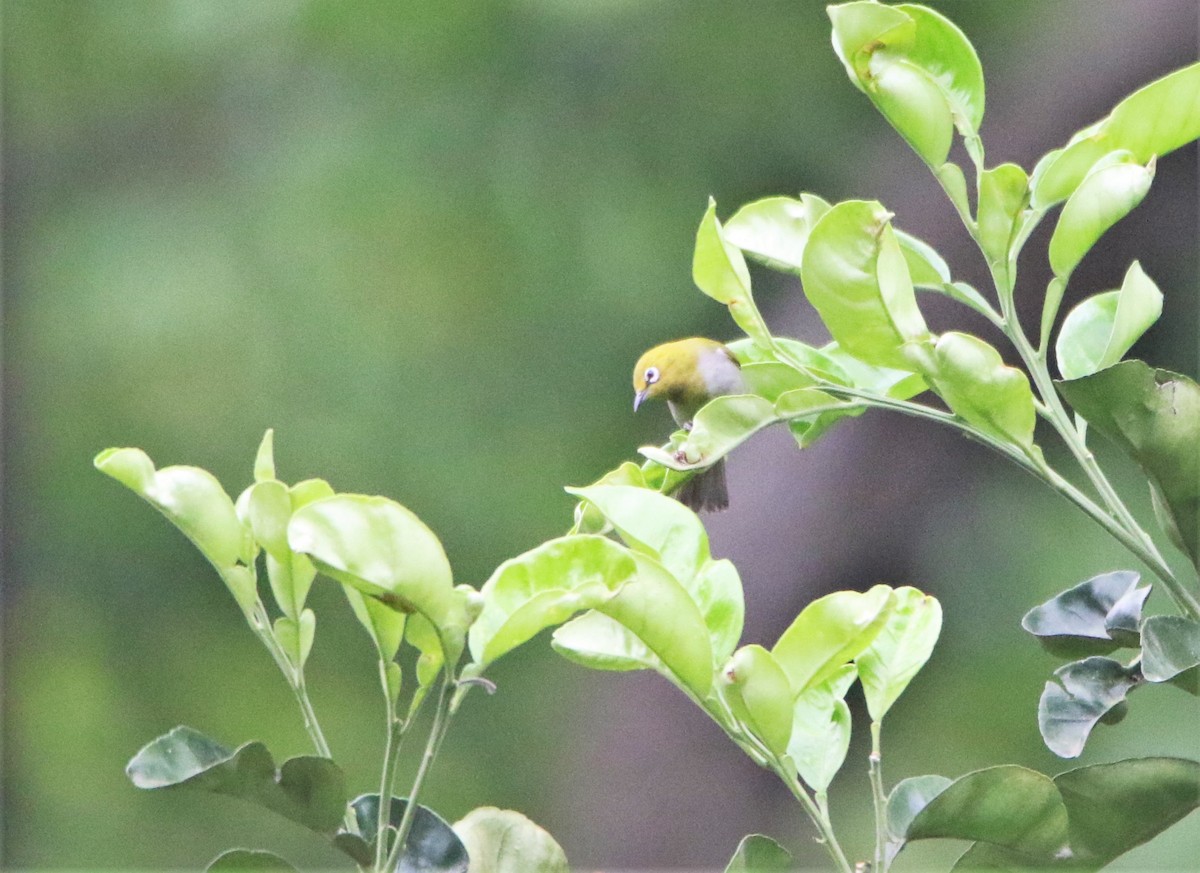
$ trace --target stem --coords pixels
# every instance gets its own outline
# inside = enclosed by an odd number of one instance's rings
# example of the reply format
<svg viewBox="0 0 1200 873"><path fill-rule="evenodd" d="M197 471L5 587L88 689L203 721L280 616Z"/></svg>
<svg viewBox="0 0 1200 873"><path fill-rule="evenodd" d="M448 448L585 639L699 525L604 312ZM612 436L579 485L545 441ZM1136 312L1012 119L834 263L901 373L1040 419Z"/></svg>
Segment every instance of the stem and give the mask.
<svg viewBox="0 0 1200 873"><path fill-rule="evenodd" d="M418 803L418 798L422 785L447 731L449 710L448 688L453 684L448 667L444 667L433 723L422 759L407 798L404 812L397 830L391 850L383 867L378 869L378 873L395 870L412 826Z"/></svg>
<svg viewBox="0 0 1200 873"><path fill-rule="evenodd" d="M375 870L382 870L387 852L387 834L390 821L393 790L399 758L399 749L405 725L395 716L390 698L386 696L386 676L385 681L385 689L387 724L384 758L381 772L375 852ZM386 665L381 662L381 669L386 669Z"/></svg>
<svg viewBox="0 0 1200 873"><path fill-rule="evenodd" d="M880 742L881 723L873 720L871 727L872 748L869 758L869 775L873 798L875 818L875 848L873 873L887 873L886 845L888 840L886 822L887 800L882 777L882 764Z"/></svg>
<svg viewBox="0 0 1200 873"><path fill-rule="evenodd" d="M772 758L771 768L801 804L805 811L821 833L823 843L838 869L843 873L853 873L853 869L835 835L825 804L817 805L800 784L797 776L787 771L780 762Z"/></svg>

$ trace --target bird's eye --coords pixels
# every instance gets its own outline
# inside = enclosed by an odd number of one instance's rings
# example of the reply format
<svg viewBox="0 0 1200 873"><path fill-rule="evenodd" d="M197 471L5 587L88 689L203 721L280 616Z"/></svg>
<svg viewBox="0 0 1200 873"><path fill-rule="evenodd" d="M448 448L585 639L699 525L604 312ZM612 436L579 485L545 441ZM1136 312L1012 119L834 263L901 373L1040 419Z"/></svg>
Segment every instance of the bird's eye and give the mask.
<svg viewBox="0 0 1200 873"><path fill-rule="evenodd" d="M645 372L644 376L646 384L654 384L659 380L660 376L659 370L654 367L650 367Z"/></svg>

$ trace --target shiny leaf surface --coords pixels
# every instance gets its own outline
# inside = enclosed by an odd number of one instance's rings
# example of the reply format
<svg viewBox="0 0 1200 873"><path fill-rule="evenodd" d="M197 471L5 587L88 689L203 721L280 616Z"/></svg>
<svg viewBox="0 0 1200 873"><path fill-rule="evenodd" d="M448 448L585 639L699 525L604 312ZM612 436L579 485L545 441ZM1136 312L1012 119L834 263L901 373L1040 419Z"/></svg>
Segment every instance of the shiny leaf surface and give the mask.
<svg viewBox="0 0 1200 873"><path fill-rule="evenodd" d="M1076 306L1065 319L1056 342L1056 355L1059 371L1064 379L1075 379L1090 375L1119 362L1146 330L1157 321L1162 311L1163 297L1156 285L1144 272L1136 260L1128 270L1120 289L1099 294L1086 299Z"/></svg>
<svg viewBox="0 0 1200 873"><path fill-rule="evenodd" d="M1139 574L1133 571L1115 571L1096 576L1059 594L1029 611L1022 619L1022 627L1054 654L1071 657L1109 652L1130 641L1119 639L1121 631L1136 630L1143 604L1150 591L1150 586L1138 587Z"/></svg>
<svg viewBox="0 0 1200 873"><path fill-rule="evenodd" d="M879 584L865 593L850 591L835 592L810 603L784 632L771 652L783 668L796 692L802 693L832 677L867 648L880 632L889 617L893 601L891 588Z"/></svg>
<svg viewBox="0 0 1200 873"><path fill-rule="evenodd" d="M470 873L570 873L565 853L549 833L518 812L490 807L479 807L453 825L453 829L463 843L470 858Z"/></svg>
<svg viewBox="0 0 1200 873"><path fill-rule="evenodd" d="M1094 656L1065 665L1057 670L1046 684L1038 705L1038 725L1047 747L1060 757L1073 758L1081 754L1087 739L1096 724L1107 718L1118 720L1123 716L1123 705L1127 694L1139 681L1137 671L1109 658Z"/></svg>

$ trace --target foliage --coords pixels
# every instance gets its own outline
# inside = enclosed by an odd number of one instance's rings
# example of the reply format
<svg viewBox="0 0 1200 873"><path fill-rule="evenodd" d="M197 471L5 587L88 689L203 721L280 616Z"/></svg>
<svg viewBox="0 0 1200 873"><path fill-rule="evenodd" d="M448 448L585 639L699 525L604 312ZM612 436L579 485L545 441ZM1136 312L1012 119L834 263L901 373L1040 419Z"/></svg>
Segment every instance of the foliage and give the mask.
<svg viewBox="0 0 1200 873"><path fill-rule="evenodd" d="M1089 425L1124 449L1146 471L1159 523L1174 545L1196 562L1200 495L1200 388L1190 378L1122 358L1161 312L1162 294L1135 261L1119 289L1088 298L1065 318L1054 346L1061 382L1049 375L1049 350L1066 286L1087 252L1147 195L1160 157L1200 136L1199 114L1175 112L1200 100L1200 64L1146 86L1027 172L1013 163L987 168L981 140L985 80L974 49L953 22L923 6L862 1L830 7L834 48L848 75L930 168L989 264L995 300L959 281L932 247L892 226L893 214L877 201L771 197L745 206L723 226L711 201L697 232L692 276L701 291L726 306L747 339L731 346L744 364L749 394L714 399L666 447L645 447L643 466L625 465L588 487L568 490L579 499L573 531L502 563L479 590L455 583L438 538L411 511L387 498L338 493L318 479L289 486L276 479L269 431L254 465L254 483L234 502L211 474L192 466L157 469L140 449L109 449L95 464L162 512L211 562L295 694L318 757L287 760L279 770L261 742L231 749L182 727L146 746L129 766L140 788L192 787L244 798L323 833L365 870L563 870L566 858L550 837L518 814L479 809L452 828L416 800L454 713L495 661L553 627L553 648L579 665L609 671L653 670L679 689L755 762L781 779L813 824L840 872L853 869L830 818L827 790L846 760L853 718L844 696L859 681L870 718L869 778L877 817L872 869L884 873L907 842L940 837L972 841L955 869L1098 869L1200 806L1200 763L1147 757L1089 766L1050 777L1016 766L991 767L957 778L918 776L885 791L880 738L885 717L931 655L943 622L939 602L911 587L836 592L807 605L771 647L741 642L744 594L734 565L712 557L701 520L666 495L767 426L784 423L804 449L842 419L879 407L942 423L988 446L1042 480L1085 512L1150 568L1183 615L1142 617L1149 590L1130 571L1100 575L1030 611L1023 624L1057 654L1088 656L1057 669L1038 706L1046 745L1064 757L1078 756L1095 724L1120 720L1129 692L1145 683L1193 684L1200 671L1200 604L1190 580L1174 572L1108 480L1088 445ZM339 584L378 654L388 718L380 791L349 802L307 695L303 670L316 636L316 615L304 603L317 572ZM821 349L774 335L754 302L748 258L798 277L833 340ZM1045 290L1037 342L1027 337L1014 311L1018 256L1035 228L1061 202L1047 254L1054 277ZM1024 369L1009 365L993 345L965 331L931 332L920 308L916 288L932 288L988 319L1012 345ZM427 700L436 701L426 748L407 798L393 798L399 744ZM1034 428L1041 417L1089 479L1093 498L1047 462ZM787 856L772 840L756 835L741 842L728 870L781 869ZM278 859L241 849L215 860L216 869L280 869ZM974 213L966 171L949 157L957 134L974 171ZM257 586L260 556L279 615L272 620ZM409 680L396 659L406 641L417 659ZM1138 649L1127 663L1106 656L1120 648ZM928 391L941 405L913 400Z"/></svg>

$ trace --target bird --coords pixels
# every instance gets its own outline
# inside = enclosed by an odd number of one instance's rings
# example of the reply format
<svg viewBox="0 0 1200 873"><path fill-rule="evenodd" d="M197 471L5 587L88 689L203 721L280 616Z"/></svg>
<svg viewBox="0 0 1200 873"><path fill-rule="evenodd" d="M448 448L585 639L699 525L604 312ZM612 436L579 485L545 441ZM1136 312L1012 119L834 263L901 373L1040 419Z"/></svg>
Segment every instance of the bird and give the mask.
<svg viewBox="0 0 1200 873"><path fill-rule="evenodd" d="M650 349L639 358L633 372L634 412L647 400L665 399L676 423L690 431L695 414L708 402L716 396L745 393L746 387L739 363L733 353L722 343L702 337L691 337L661 344ZM712 466L689 479L674 496L693 511L716 511L726 508L729 503L723 458Z"/></svg>

